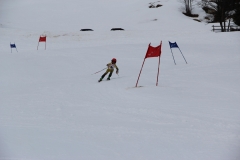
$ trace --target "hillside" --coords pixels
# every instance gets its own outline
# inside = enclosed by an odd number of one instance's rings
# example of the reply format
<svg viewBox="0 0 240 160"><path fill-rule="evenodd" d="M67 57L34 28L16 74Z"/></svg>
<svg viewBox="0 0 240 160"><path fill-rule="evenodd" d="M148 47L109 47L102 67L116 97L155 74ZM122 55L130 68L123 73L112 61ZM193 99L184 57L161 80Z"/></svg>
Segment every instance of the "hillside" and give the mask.
<svg viewBox="0 0 240 160"><path fill-rule="evenodd" d="M0 147L0 160L160 160L234 160L240 159L240 107L240 53L240 32L216 33L211 31L211 24L197 22L182 14L183 4L176 0L162 0L158 3L164 6L157 8L148 8L150 1L144 0L70 0L66 1L60 0L20 0L1 0L0 11ZM139 83L141 87L135 88L136 83L149 43L153 46L158 46L162 40L162 52L160 66L159 85L156 86L158 58L150 58L146 59ZM114 73L110 81L97 82L104 72L93 74L105 68L114 56L117 60L117 65L120 71L118 75ZM177 47L172 49L176 64L174 62L168 41L177 42L188 63L187 65ZM44 43L40 43L37 51L38 40L40 35L47 35L46 51ZM200 19L204 18L204 12L196 6L194 12L200 14ZM8 43L16 43L18 52L13 47L12 54ZM80 32L81 28L92 28L93 32ZM109 31L115 27L122 27L125 31Z"/></svg>

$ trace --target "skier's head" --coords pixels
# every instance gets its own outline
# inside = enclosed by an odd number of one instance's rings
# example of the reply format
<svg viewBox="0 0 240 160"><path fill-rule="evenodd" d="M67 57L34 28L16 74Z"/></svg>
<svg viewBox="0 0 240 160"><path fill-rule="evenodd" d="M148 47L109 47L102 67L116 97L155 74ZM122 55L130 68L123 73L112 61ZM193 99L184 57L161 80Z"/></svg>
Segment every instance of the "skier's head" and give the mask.
<svg viewBox="0 0 240 160"><path fill-rule="evenodd" d="M114 58L111 60L112 64L115 64L117 60L115 59L117 58Z"/></svg>

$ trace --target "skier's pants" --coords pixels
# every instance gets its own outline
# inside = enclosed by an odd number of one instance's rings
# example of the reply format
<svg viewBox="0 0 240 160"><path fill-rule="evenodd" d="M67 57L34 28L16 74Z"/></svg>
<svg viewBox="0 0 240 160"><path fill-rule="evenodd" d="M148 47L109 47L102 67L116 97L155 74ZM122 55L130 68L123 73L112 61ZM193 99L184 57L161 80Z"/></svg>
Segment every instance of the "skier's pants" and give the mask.
<svg viewBox="0 0 240 160"><path fill-rule="evenodd" d="M111 77L114 70L112 69L107 69L105 73L102 75L101 79L102 79L109 73L108 77L110 78Z"/></svg>

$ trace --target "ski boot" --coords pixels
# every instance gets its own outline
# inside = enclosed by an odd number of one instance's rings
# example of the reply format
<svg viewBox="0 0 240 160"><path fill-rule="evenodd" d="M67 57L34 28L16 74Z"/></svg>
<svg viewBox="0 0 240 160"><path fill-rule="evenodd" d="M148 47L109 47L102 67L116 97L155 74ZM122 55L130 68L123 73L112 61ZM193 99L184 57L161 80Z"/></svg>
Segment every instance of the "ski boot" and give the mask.
<svg viewBox="0 0 240 160"><path fill-rule="evenodd" d="M110 77L108 77L107 80L110 80Z"/></svg>

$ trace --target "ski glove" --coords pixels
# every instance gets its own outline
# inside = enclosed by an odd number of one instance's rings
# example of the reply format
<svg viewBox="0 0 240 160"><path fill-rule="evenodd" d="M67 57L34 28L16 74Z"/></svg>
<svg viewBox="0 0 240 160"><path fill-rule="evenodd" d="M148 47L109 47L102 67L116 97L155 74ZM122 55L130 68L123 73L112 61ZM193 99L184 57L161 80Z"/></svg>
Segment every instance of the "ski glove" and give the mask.
<svg viewBox="0 0 240 160"><path fill-rule="evenodd" d="M119 70L117 70L116 73L117 75L119 72Z"/></svg>

